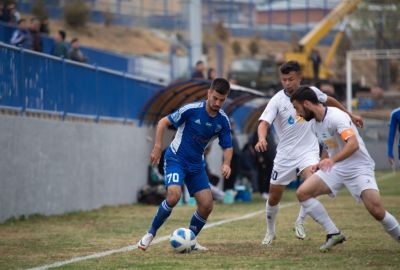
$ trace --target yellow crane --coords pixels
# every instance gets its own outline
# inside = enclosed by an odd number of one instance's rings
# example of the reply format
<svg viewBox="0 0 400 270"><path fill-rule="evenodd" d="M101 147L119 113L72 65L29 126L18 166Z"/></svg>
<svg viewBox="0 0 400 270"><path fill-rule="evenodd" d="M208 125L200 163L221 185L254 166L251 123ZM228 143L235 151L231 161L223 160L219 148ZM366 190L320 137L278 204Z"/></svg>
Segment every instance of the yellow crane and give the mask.
<svg viewBox="0 0 400 270"><path fill-rule="evenodd" d="M325 35L340 21L347 15L353 12L357 7L361 0L343 0L330 12L309 32L298 42L298 51L288 52L285 55L285 61L294 60L298 61L302 67L303 75L304 79L311 79L314 77L313 66L311 58L311 53L314 48ZM319 75L319 80L325 80L330 78L333 73L329 67L335 54L337 48L344 34L344 29L338 32L332 45L331 46L325 59L320 66Z"/></svg>

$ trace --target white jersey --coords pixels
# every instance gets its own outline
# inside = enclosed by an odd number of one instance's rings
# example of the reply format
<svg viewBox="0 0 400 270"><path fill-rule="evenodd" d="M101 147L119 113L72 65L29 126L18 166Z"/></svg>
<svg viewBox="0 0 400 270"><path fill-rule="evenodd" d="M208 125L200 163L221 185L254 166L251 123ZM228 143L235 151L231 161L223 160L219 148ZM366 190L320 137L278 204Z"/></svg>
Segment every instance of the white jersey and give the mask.
<svg viewBox="0 0 400 270"><path fill-rule="evenodd" d="M311 151L315 152L315 151L319 152L318 142L311 129L310 123L306 121L301 117L296 115L296 111L290 101L290 97L286 94L285 90L281 90L273 96L267 105L259 120L267 121L271 126L273 123L279 142L277 148L277 153L275 161L279 161L290 159L299 159L305 154ZM311 87L315 92L320 102L325 103L328 96L315 87Z"/></svg>
<svg viewBox="0 0 400 270"><path fill-rule="evenodd" d="M357 151L347 158L335 164L336 170L349 173L349 172L356 173L363 172L367 168L374 170L375 163L370 156L362 139L358 132L357 128L355 127L350 118L345 112L333 107L327 107L323 122L318 122L314 119L310 121L312 124L312 128L319 140L323 145L324 149L326 149L330 157L341 151L346 144L345 140L354 135L357 137L359 148Z"/></svg>

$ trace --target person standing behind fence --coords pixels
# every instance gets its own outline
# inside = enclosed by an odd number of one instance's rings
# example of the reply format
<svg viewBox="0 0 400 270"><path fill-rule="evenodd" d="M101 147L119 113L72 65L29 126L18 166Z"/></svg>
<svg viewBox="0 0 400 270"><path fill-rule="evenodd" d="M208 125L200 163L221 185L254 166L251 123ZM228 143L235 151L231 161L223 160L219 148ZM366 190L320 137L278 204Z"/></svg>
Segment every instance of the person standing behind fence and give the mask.
<svg viewBox="0 0 400 270"><path fill-rule="evenodd" d="M28 30L27 24L25 19L20 19L18 22L18 27L13 33L11 38L10 43L15 46L20 47L27 49L32 49L32 39L30 34Z"/></svg>
<svg viewBox="0 0 400 270"><path fill-rule="evenodd" d="M391 166L395 167L395 161L393 149L394 142L396 134L396 130L400 131L400 107L398 107L398 108L392 111L391 114L390 118L389 131L387 143L387 153L389 161L390 162ZM398 161L400 161L400 137L399 135L398 148Z"/></svg>
<svg viewBox="0 0 400 270"><path fill-rule="evenodd" d="M84 63L87 62L87 58L83 53L80 48L80 44L78 38L73 38L71 41L71 46L70 50L68 54L69 59L71 59L71 60Z"/></svg>
<svg viewBox="0 0 400 270"><path fill-rule="evenodd" d="M62 30L59 30L56 35L54 41L55 39L54 45L52 49L51 54L58 57L62 57L66 59L68 58L68 47L65 41L66 36L66 32Z"/></svg>
<svg viewBox="0 0 400 270"><path fill-rule="evenodd" d="M40 26L40 23L38 19L36 18L32 18L30 22L31 22L31 24L29 30L32 40L32 48L33 50L38 52L42 52L42 47L43 49L41 35L39 30Z"/></svg>
<svg viewBox="0 0 400 270"><path fill-rule="evenodd" d="M200 60L196 62L195 69L191 76L192 79L205 79L204 73L205 69L205 66L203 61Z"/></svg>

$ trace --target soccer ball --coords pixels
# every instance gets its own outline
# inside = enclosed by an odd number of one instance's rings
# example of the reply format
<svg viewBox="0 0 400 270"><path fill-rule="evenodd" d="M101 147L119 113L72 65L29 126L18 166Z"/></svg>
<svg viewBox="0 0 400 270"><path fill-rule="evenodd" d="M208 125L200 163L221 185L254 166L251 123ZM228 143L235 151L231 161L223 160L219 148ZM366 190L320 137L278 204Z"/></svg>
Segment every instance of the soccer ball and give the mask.
<svg viewBox="0 0 400 270"><path fill-rule="evenodd" d="M196 244L196 238L194 233L190 229L184 228L179 228L174 231L170 237L170 243L172 247L176 252L181 253L188 253L192 251Z"/></svg>

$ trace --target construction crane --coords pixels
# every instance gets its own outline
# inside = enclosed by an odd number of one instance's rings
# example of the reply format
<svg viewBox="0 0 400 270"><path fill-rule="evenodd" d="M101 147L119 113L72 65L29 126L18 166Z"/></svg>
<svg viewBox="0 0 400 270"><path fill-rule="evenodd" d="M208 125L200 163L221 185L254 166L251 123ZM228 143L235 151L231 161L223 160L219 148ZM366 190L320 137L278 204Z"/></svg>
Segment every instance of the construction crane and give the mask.
<svg viewBox="0 0 400 270"><path fill-rule="evenodd" d="M286 61L295 60L299 62L302 67L303 75L304 79L310 80L314 77L313 64L311 58L311 54L314 48L325 35L338 23L345 18L345 16L353 12L357 7L361 0L343 0L332 10L327 14L325 18L321 21L298 42L298 50L293 52L286 52L285 57ZM344 27L340 27L342 28L337 34L334 41L329 50L327 56L320 66L319 75L319 80L327 80L332 77L333 73L329 67L335 54L337 48L344 34Z"/></svg>

